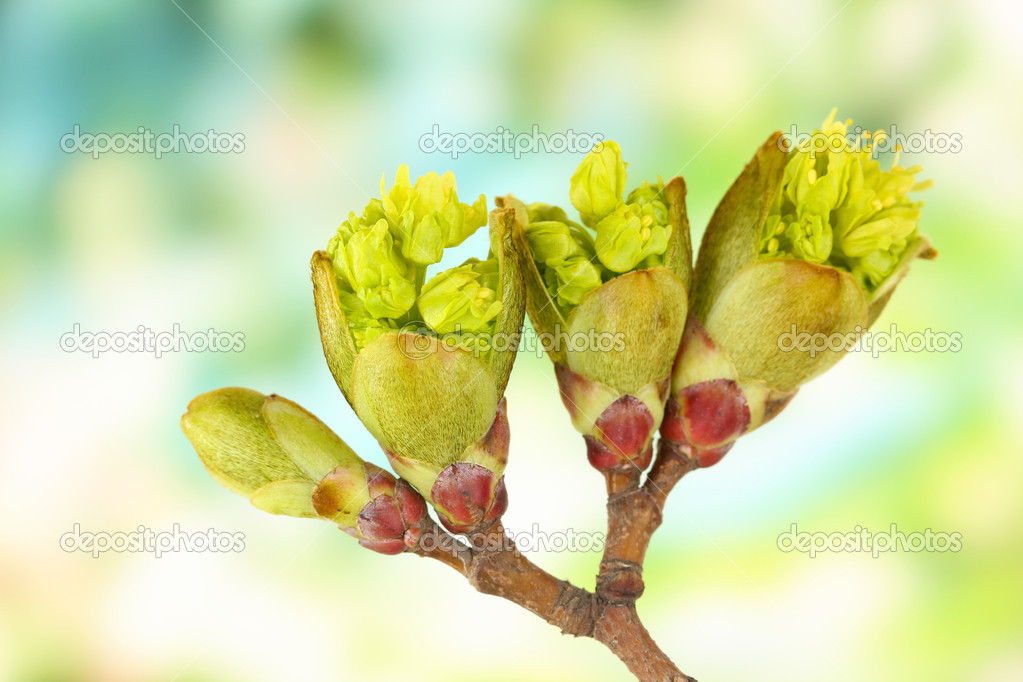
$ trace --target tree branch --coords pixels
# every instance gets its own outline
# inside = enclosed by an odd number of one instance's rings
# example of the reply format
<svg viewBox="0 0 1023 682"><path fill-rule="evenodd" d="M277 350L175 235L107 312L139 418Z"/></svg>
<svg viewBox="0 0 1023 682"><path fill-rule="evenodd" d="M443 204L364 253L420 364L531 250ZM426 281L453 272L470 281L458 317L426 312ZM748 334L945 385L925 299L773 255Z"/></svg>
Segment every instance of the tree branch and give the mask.
<svg viewBox="0 0 1023 682"><path fill-rule="evenodd" d="M563 633L578 636L592 636L594 625L594 595L588 591L556 578L534 564L520 553L512 540L505 533L502 525L498 523L487 533L473 536L471 545L462 543L427 517L420 525L423 534L413 552L421 556L437 559L462 573L473 587L482 593L501 597L519 605L559 628Z"/></svg>
<svg viewBox="0 0 1023 682"><path fill-rule="evenodd" d="M658 646L641 623L634 604L606 604L596 621L596 629L593 637L607 646L628 668L640 682L696 682L696 680L684 674Z"/></svg>
<svg viewBox="0 0 1023 682"><path fill-rule="evenodd" d="M697 467L696 460L675 443L662 438L659 443L657 457L644 485L639 486L639 469L629 472L610 472L605 475L608 489L608 531L603 559L597 581L597 594L604 600L614 603L632 603L642 595L644 588L642 572L646 552L653 534L662 522L662 513L669 493L684 475Z"/></svg>
<svg viewBox="0 0 1023 682"><path fill-rule="evenodd" d="M421 538L412 553L438 560L465 575L471 585L481 593L502 597L523 607L568 634L593 638L608 647L628 668L640 682L696 682L680 671L657 645L643 626L632 602L619 599L609 599L556 578L534 564L520 553L499 522L488 532L466 544L453 537L428 517L420 524ZM634 483L622 480L624 488L636 489Z"/></svg>

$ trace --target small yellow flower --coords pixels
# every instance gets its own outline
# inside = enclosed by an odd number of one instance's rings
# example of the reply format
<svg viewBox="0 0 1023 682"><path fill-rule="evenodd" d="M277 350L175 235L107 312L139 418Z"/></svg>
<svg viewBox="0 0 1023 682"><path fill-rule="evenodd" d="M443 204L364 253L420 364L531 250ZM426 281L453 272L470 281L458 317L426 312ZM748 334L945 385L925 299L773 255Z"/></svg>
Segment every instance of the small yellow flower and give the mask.
<svg viewBox="0 0 1023 682"><path fill-rule="evenodd" d="M760 241L760 258L790 257L831 266L849 272L868 291L876 290L894 271L902 255L916 234L916 226L923 203L910 201L908 193L925 189L932 183L915 181L921 167L904 168L898 164L898 152L889 170L882 170L874 155L875 144L883 138L882 130L872 136L865 134L854 140L849 138L848 127L853 121L836 122L835 109L819 128L790 153L784 172L781 191L777 193L764 226Z"/></svg>

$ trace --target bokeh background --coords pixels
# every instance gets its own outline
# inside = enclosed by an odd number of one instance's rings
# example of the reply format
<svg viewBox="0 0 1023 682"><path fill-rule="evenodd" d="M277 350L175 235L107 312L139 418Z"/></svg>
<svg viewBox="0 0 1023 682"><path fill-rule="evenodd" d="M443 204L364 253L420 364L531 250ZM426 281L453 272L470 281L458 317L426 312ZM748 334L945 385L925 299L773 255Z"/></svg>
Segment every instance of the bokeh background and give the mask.
<svg viewBox="0 0 1023 682"><path fill-rule="evenodd" d="M744 440L722 463L681 483L650 551L641 615L662 647L699 680L961 680L1005 682L1023 679L1023 461L1023 377L1019 208L1023 47L1019 4L994 0L631 2L342 2L318 0L57 3L43 0L0 3L0 373L4 385L0 423L0 680L510 680L626 680L626 669L596 642L568 638L512 604L476 594L453 571L433 562L368 553L328 524L264 515L211 482L176 423L191 396L229 384L290 396L320 416L372 462L384 459L337 391L320 353L307 266L309 255L404 162L414 174L453 169L463 196L506 194L568 205L568 180L580 154L426 154L418 141L436 125L444 132L530 131L602 133L623 146L631 179L685 174L695 239L733 177L772 130L818 125L832 107L867 127L960 134L960 153L904 155L934 181L920 225L941 252L938 261L916 263L879 325L962 334L960 352L857 354L809 385L778 420ZM604 491L560 405L549 361L523 352L508 388L513 436L506 524L514 531L602 531ZM962 533L960 552L806 555L778 551L777 538L794 524L807 531L937 531ZM78 124L83 132L170 131L176 123L185 132L243 133L242 154L64 154L58 141ZM64 353L58 340L77 323L85 331L169 330L242 332L243 353ZM58 540L76 524L84 531L216 531L244 533L244 552L164 554L64 552ZM599 554L538 550L528 554L555 574L592 588ZM482 232L445 263L486 248Z"/></svg>

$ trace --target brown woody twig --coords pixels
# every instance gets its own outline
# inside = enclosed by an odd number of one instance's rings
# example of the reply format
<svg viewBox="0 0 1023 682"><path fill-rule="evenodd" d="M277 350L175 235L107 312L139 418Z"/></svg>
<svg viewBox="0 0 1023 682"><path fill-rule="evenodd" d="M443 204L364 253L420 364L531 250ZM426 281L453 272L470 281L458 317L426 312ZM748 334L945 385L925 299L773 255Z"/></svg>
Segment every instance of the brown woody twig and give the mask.
<svg viewBox="0 0 1023 682"><path fill-rule="evenodd" d="M483 593L501 597L522 606L567 634L592 638L604 644L622 661L640 682L696 682L683 673L657 645L642 624L634 604L643 591L642 568L646 550L652 535L661 522L663 508L669 492L685 473L697 467L687 453L662 439L657 457L645 483L640 487L640 470L608 473L606 477L608 492L608 533L595 591L591 592L554 577L522 555L499 523L469 544L459 541L427 517L420 526L422 536L413 553L438 560L463 574L474 588Z"/></svg>

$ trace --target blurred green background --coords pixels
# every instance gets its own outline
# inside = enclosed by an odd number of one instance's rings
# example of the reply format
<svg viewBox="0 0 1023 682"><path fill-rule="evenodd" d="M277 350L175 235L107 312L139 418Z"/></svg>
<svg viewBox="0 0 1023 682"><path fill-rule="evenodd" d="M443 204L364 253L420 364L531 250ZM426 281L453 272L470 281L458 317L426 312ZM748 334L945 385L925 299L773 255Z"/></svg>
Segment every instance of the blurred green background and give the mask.
<svg viewBox="0 0 1023 682"><path fill-rule="evenodd" d="M961 134L960 153L904 155L934 181L920 225L941 252L937 262L918 262L878 324L962 334L960 352L855 354L809 385L778 420L745 439L720 465L687 478L676 491L650 552L641 614L656 639L684 670L701 680L960 680L1006 682L1023 679L1023 514L1021 306L1023 235L1019 229L1021 29L1019 5L998 1L654 2L153 2L0 3L0 306L4 395L0 421L0 680L26 680L623 680L626 669L594 641L570 639L512 604L479 595L439 563L368 553L328 524L262 515L212 482L178 428L177 419L193 395L229 384L290 396L323 418L369 460L384 458L338 393L320 353L308 274L308 256L404 162L416 174L451 169L464 197L506 194L568 205L568 179L581 154L426 154L418 141L437 124L441 132L582 131L618 140L629 163L630 186L647 176L685 174L695 239L729 183L771 131L817 126L833 106L866 127ZM604 490L561 406L549 361L523 353L507 391L513 432L506 525L514 531L601 531ZM794 523L808 531L899 530L961 532L960 552L808 555L779 552L776 539ZM78 322L85 331L168 330L243 332L244 353L64 353L58 340ZM67 553L58 540L76 524L86 531L181 530L244 532L244 551L236 553ZM244 133L242 154L64 154L59 140L78 124L85 133L170 132L176 123L184 132ZM592 588L599 553L533 551L528 554L555 574ZM449 261L486 249L482 232Z"/></svg>

